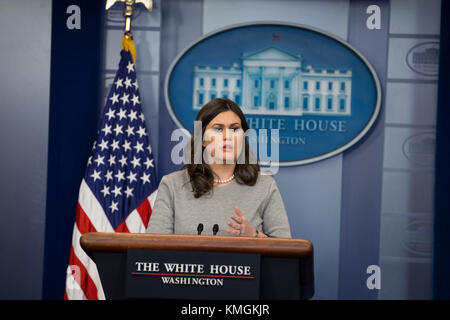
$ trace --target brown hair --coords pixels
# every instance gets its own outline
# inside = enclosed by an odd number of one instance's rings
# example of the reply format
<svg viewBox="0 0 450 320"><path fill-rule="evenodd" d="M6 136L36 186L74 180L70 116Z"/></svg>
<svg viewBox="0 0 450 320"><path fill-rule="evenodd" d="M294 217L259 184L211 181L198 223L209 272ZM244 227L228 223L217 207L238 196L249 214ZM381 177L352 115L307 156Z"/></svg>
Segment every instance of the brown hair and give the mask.
<svg viewBox="0 0 450 320"><path fill-rule="evenodd" d="M195 120L202 122L202 140L207 126L218 114L227 111L232 111L240 118L243 131L246 132L249 128L244 115L242 111L236 103L229 99L215 98L202 107ZM182 169L186 168L189 176L192 189L195 198L199 198L204 194L209 192L213 189L214 179L213 173L210 167L204 160L202 156L202 163L198 164L194 164L194 152L191 152L191 159L190 164L185 164ZM245 142L245 163L237 163L234 172L235 178L237 183L252 186L256 183L259 174L260 168L256 161L249 162L251 154L247 137L244 137ZM190 150L194 150L194 136L193 134L190 142L191 148ZM206 147L202 146L202 155Z"/></svg>

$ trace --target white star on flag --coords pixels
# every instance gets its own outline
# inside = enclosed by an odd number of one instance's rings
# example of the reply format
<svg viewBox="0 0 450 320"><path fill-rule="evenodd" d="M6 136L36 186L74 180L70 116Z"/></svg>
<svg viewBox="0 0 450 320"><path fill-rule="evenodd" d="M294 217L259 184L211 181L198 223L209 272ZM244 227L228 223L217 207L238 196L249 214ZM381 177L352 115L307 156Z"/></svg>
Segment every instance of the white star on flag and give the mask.
<svg viewBox="0 0 450 320"><path fill-rule="evenodd" d="M134 120L137 120L137 115L136 117L137 112L135 111L130 111L129 115L128 116L130 120L130 122Z"/></svg>
<svg viewBox="0 0 450 320"><path fill-rule="evenodd" d="M109 125L105 125L105 127L101 129L102 133L103 131L105 136L112 133L111 130L111 126Z"/></svg>
<svg viewBox="0 0 450 320"><path fill-rule="evenodd" d="M126 131L128 136L133 135L134 135L134 131L132 126L128 126L128 127Z"/></svg>
<svg viewBox="0 0 450 320"><path fill-rule="evenodd" d="M128 73L133 72L134 72L134 64L130 62L129 62L126 68L127 68L128 72Z"/></svg>
<svg viewBox="0 0 450 320"><path fill-rule="evenodd" d="M104 188L100 191L102 192L104 197L107 197L105 196L110 195L109 188L108 186L104 185Z"/></svg>
<svg viewBox="0 0 450 320"><path fill-rule="evenodd" d="M108 142L104 140L103 139L101 144L99 144L99 146L101 149L103 151L108 148Z"/></svg>
<svg viewBox="0 0 450 320"><path fill-rule="evenodd" d="M114 190L112 192L116 198L120 195L121 195L121 190L118 186L114 186Z"/></svg>
<svg viewBox="0 0 450 320"><path fill-rule="evenodd" d="M108 161L110 166L112 166L116 163L115 161L115 157L114 155L110 155L110 157Z"/></svg>
<svg viewBox="0 0 450 320"><path fill-rule="evenodd" d="M119 116L119 120L123 120L121 119L126 118L126 113L125 109L120 109L120 111L115 115Z"/></svg>
<svg viewBox="0 0 450 320"><path fill-rule="evenodd" d="M115 175L114 175L118 180L119 183L121 180L125 180L124 175L125 173L122 171L118 170L117 174Z"/></svg>
<svg viewBox="0 0 450 320"><path fill-rule="evenodd" d="M122 129L122 125L119 125L117 124L115 129L112 130L115 131L116 136L120 135L118 134L123 134Z"/></svg>
<svg viewBox="0 0 450 320"><path fill-rule="evenodd" d="M119 94L114 94L113 96L109 98L112 102L113 106L115 104L113 103L118 103L119 101Z"/></svg>
<svg viewBox="0 0 450 320"><path fill-rule="evenodd" d="M130 188L128 185L125 191L125 193L127 197L128 198L133 196L132 190L133 192L133 188Z"/></svg>
<svg viewBox="0 0 450 320"><path fill-rule="evenodd" d="M145 129L144 127L140 127L138 131L137 130L137 134L139 134L140 138L141 138L146 135Z"/></svg>
<svg viewBox="0 0 450 320"><path fill-rule="evenodd" d="M98 173L95 169L94 172L91 176L93 178L94 182L98 179L102 179L100 177L100 173L102 172L98 171Z"/></svg>
<svg viewBox="0 0 450 320"><path fill-rule="evenodd" d="M112 175L113 173L113 171L108 170L106 174L105 175L105 176L107 183L108 181L113 179Z"/></svg>
<svg viewBox="0 0 450 320"><path fill-rule="evenodd" d="M132 99L133 105L134 107L135 105L140 103L139 101L139 97L135 95L134 95Z"/></svg>
<svg viewBox="0 0 450 320"><path fill-rule="evenodd" d="M142 152L144 151L143 147L143 143L136 142L136 145L133 147L136 149L136 153Z"/></svg>
<svg viewBox="0 0 450 320"><path fill-rule="evenodd" d="M131 150L131 142L130 142L126 140L125 140L124 144L121 146L123 147L125 152L129 150Z"/></svg>
<svg viewBox="0 0 450 320"><path fill-rule="evenodd" d="M123 87L122 81L124 80L120 78L119 77L115 83L116 87L116 89L117 89L121 87Z"/></svg>
<svg viewBox="0 0 450 320"><path fill-rule="evenodd" d="M148 168L153 167L153 159L150 160L148 157L144 163L146 165L146 169L150 169Z"/></svg>
<svg viewBox="0 0 450 320"><path fill-rule="evenodd" d="M124 104L129 103L129 94L125 94L125 92L122 97L119 99L122 100L123 105L126 105Z"/></svg>
<svg viewBox="0 0 450 320"><path fill-rule="evenodd" d="M131 82L131 78L130 80L127 76L126 81L124 81L124 83L127 89L132 86Z"/></svg>
<svg viewBox="0 0 450 320"><path fill-rule="evenodd" d="M113 110L111 108L108 113L104 114L108 117L108 120L110 120L114 118L115 118L115 114Z"/></svg>
<svg viewBox="0 0 450 320"><path fill-rule="evenodd" d="M137 181L136 177L136 173L133 173L131 170L129 174L127 177L127 178L131 184L133 181Z"/></svg>
<svg viewBox="0 0 450 320"><path fill-rule="evenodd" d="M150 183L149 177L150 179L150 174L143 173L143 175L140 179L143 181L143 184L148 183Z"/></svg>
<svg viewBox="0 0 450 320"><path fill-rule="evenodd" d="M112 142L111 147L114 152L115 150L120 148L119 145L119 140L112 140Z"/></svg>
<svg viewBox="0 0 450 320"><path fill-rule="evenodd" d="M140 163L140 162L139 158L133 157L133 160L130 162L133 164L133 168L136 168L136 166L141 166Z"/></svg>
<svg viewBox="0 0 450 320"><path fill-rule="evenodd" d="M122 157L119 161L122 167L127 165L127 159L123 154Z"/></svg>
<svg viewBox="0 0 450 320"><path fill-rule="evenodd" d="M112 213L114 213L114 211L118 211L118 207L116 206L118 206L118 202L112 201L110 206L108 207L110 208Z"/></svg>
<svg viewBox="0 0 450 320"><path fill-rule="evenodd" d="M97 158L98 159L96 159L93 161L97 163L97 167L104 163L103 158L104 160L104 156L100 156L100 153Z"/></svg>

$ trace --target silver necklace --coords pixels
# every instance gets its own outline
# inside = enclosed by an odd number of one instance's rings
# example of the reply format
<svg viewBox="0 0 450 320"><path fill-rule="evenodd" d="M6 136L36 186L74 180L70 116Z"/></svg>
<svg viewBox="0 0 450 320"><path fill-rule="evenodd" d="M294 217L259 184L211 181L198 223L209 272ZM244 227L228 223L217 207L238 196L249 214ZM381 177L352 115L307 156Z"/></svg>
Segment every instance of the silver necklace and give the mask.
<svg viewBox="0 0 450 320"><path fill-rule="evenodd" d="M226 179L222 180L218 179L214 179L214 182L217 183L221 184L226 183L234 179L234 173L232 176Z"/></svg>

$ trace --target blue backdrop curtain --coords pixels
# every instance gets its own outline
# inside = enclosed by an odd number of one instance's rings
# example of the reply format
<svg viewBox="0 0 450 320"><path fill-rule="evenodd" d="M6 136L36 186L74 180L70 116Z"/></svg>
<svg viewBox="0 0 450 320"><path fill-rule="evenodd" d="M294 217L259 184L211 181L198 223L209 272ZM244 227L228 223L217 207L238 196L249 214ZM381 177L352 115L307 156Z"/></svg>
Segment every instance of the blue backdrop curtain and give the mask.
<svg viewBox="0 0 450 320"><path fill-rule="evenodd" d="M43 287L42 299L60 299L64 298L66 269L68 264L79 188L93 140L96 136L101 99L101 82L104 9L104 0L54 0L52 6L51 71L48 172L44 264ZM65 23L72 13L67 13L67 8L72 5L76 5L80 7L81 29L69 29Z"/></svg>
<svg viewBox="0 0 450 320"><path fill-rule="evenodd" d="M450 5L449 1L441 1L440 51L439 74L438 99L436 147L435 184L435 205L434 228L433 263L433 299L450 299L450 203L448 199L450 187L450 127L448 123L450 119L450 93L449 89L450 83L450 23L448 18L450 14Z"/></svg>

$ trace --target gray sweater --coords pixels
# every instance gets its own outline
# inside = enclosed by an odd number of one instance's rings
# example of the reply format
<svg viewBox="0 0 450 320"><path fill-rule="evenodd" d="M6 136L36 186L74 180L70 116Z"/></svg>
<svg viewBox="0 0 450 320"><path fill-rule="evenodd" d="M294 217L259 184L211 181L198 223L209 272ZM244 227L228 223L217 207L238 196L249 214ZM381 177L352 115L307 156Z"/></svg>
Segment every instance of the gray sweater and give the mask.
<svg viewBox="0 0 450 320"><path fill-rule="evenodd" d="M214 187L210 194L205 194L196 199L193 194L187 171L183 169L164 176L159 185L156 199L153 207L148 229L148 233L175 234L197 234L197 227L201 222L204 227L202 235L212 235L214 223L219 225L219 231L216 235L231 235L225 231L232 228L227 225L227 221L234 221L229 217L235 213L233 206L237 206L254 227L271 237L291 238L291 231L283 201L275 181L271 176L259 174L257 181L254 186L241 185L234 180L230 184L219 187Z"/></svg>

